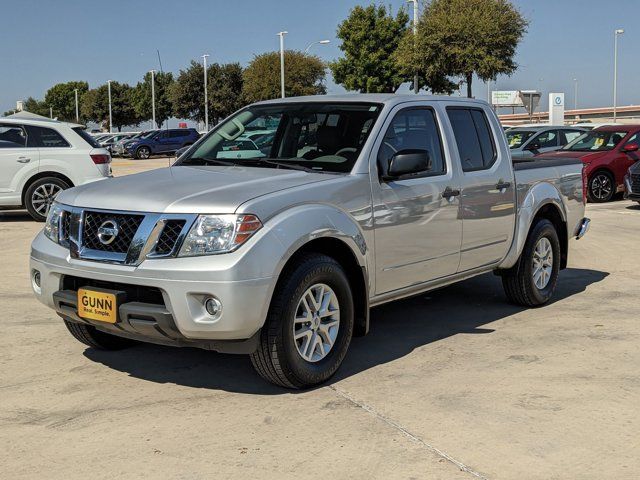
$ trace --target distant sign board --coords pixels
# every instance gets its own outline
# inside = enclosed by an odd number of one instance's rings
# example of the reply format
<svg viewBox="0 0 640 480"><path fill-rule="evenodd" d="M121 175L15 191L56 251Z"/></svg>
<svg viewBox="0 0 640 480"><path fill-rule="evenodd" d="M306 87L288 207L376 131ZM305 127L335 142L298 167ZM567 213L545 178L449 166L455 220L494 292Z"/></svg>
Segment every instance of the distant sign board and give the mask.
<svg viewBox="0 0 640 480"><path fill-rule="evenodd" d="M491 101L492 105L508 107L523 106L523 103L518 91L492 91L492 96Z"/></svg>
<svg viewBox="0 0 640 480"><path fill-rule="evenodd" d="M179 122L178 124L178 128L187 128L187 123L185 122Z"/></svg>

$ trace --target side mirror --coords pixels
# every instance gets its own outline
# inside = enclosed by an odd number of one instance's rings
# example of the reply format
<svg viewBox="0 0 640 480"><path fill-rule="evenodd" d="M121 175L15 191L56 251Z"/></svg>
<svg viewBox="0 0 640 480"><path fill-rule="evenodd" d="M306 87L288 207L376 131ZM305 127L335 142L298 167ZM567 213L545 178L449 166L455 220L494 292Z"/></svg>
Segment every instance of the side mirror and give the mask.
<svg viewBox="0 0 640 480"><path fill-rule="evenodd" d="M638 144L636 143L628 143L622 147L622 151L626 153L629 153L638 151L640 148Z"/></svg>
<svg viewBox="0 0 640 480"><path fill-rule="evenodd" d="M405 149L394 154L390 159L387 174L384 178L389 179L396 178L405 175L429 171L432 169L432 164L428 150L412 149Z"/></svg>

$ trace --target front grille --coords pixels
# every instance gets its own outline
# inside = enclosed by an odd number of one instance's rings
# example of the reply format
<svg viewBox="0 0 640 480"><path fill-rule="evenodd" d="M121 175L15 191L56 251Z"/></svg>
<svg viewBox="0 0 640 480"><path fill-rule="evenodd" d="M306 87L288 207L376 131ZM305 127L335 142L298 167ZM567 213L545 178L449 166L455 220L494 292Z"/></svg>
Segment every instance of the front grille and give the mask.
<svg viewBox="0 0 640 480"><path fill-rule="evenodd" d="M82 241L84 246L89 249L117 253L127 253L130 245L144 217L143 215L136 215L87 211L85 212L82 236ZM114 240L110 243L106 245L99 240L98 235L98 230L101 225L109 220L113 221L117 225L118 233Z"/></svg>
<svg viewBox="0 0 640 480"><path fill-rule="evenodd" d="M185 220L168 220L165 225L159 237L156 245L155 252L158 255L170 255L174 250L178 241L181 232L185 224Z"/></svg>
<svg viewBox="0 0 640 480"><path fill-rule="evenodd" d="M636 193L640 194L640 174L631 174L630 176L631 184L631 188L633 193Z"/></svg>
<svg viewBox="0 0 640 480"><path fill-rule="evenodd" d="M62 244L66 244L68 242L70 235L71 212L65 211L62 214L61 230L59 238Z"/></svg>

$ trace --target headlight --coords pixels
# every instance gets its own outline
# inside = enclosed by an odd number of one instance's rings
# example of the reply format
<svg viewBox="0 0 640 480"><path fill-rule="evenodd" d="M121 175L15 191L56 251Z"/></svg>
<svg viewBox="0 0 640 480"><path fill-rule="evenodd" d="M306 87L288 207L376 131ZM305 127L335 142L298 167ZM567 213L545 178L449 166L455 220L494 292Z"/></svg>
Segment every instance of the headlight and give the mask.
<svg viewBox="0 0 640 480"><path fill-rule="evenodd" d="M54 202L51 206L48 213L43 230L46 237L47 237L56 243L59 243L60 233L60 219L62 215L63 210L60 204Z"/></svg>
<svg viewBox="0 0 640 480"><path fill-rule="evenodd" d="M181 247L179 256L192 256L225 253L233 251L246 241L263 226L260 221L255 215L232 215L200 215L191 228Z"/></svg>

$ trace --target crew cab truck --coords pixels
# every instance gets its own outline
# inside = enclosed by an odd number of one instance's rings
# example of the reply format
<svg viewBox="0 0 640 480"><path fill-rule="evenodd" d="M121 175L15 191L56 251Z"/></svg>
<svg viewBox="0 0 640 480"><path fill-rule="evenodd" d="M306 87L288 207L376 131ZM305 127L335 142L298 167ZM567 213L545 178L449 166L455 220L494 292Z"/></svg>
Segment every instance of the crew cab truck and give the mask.
<svg viewBox="0 0 640 480"><path fill-rule="evenodd" d="M581 161L569 159L524 162L513 165L504 133L492 109L484 102L459 98L376 94L290 98L251 104L230 117L187 150L173 166L64 191L58 197L41 232L33 241L30 266L33 290L38 299L58 313L73 336L90 347L117 350L141 341L248 354L259 375L282 387L302 388L324 382L334 374L344 359L353 335L364 335L369 329L369 308L491 271L501 276L508 300L529 307L541 306L552 298L560 270L566 266L570 238L580 238L588 231ZM222 147L250 130L267 126L276 130L267 154L230 159Z"/></svg>

